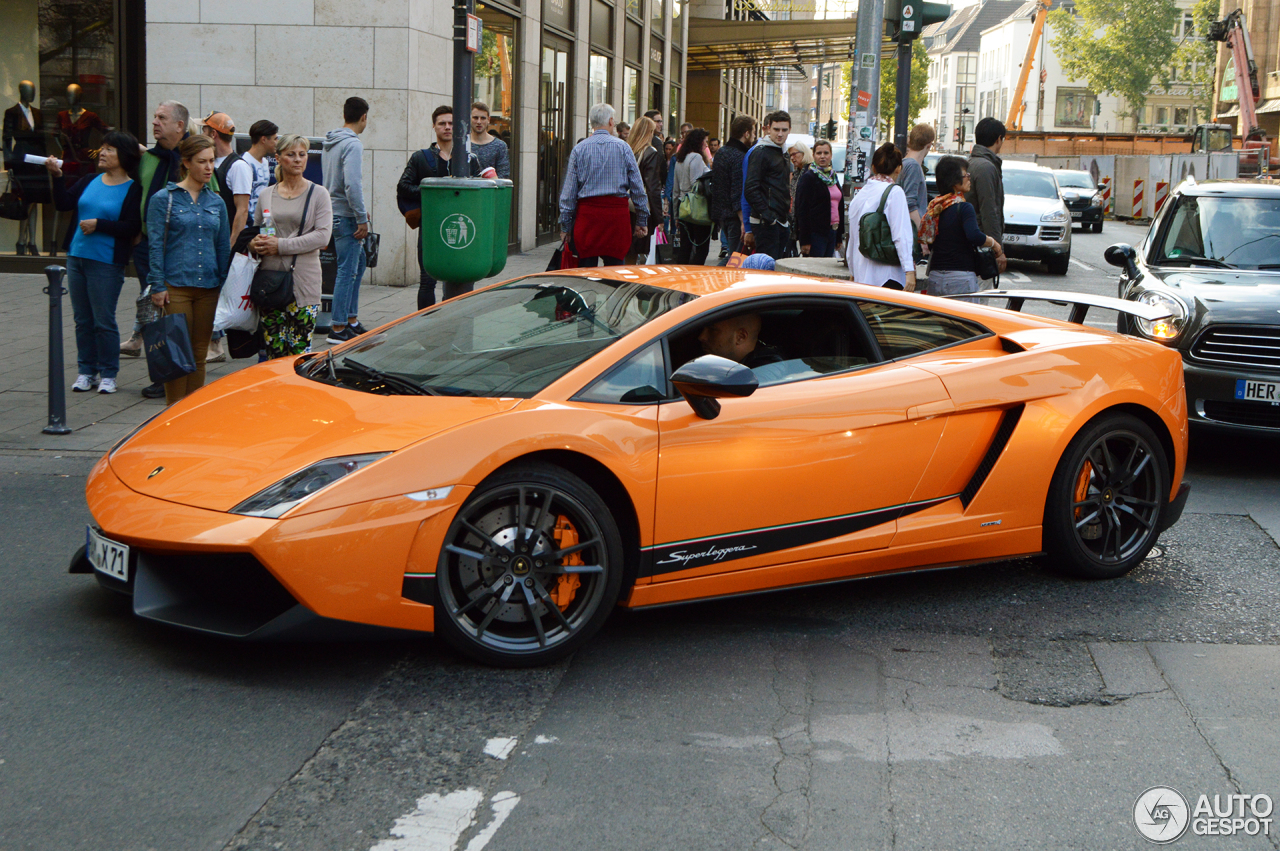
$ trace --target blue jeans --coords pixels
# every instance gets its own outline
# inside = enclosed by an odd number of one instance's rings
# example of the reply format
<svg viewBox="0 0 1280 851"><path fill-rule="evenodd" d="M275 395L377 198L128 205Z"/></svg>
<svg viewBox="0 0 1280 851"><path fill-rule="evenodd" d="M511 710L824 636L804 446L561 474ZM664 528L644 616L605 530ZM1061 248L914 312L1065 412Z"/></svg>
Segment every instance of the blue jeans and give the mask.
<svg viewBox="0 0 1280 851"><path fill-rule="evenodd" d="M353 237L358 225L353 217L333 217L333 229L337 266L332 302L331 321L333 325L343 326L358 318L358 306L359 288L367 265L362 243Z"/></svg>
<svg viewBox="0 0 1280 851"><path fill-rule="evenodd" d="M751 229L755 239L755 252L765 254L776 260L786 257L786 250L789 240L789 227L784 223L775 224L753 223Z"/></svg>
<svg viewBox="0 0 1280 851"><path fill-rule="evenodd" d="M113 379L118 376L120 336L116 320L116 308L123 284L123 266L115 264L69 256L67 260L67 282L74 317L77 351L78 373L91 376L96 374Z"/></svg>
<svg viewBox="0 0 1280 851"><path fill-rule="evenodd" d="M834 256L838 241L838 233L829 226L820 230L814 230L810 235L810 257L818 257L829 258Z"/></svg>

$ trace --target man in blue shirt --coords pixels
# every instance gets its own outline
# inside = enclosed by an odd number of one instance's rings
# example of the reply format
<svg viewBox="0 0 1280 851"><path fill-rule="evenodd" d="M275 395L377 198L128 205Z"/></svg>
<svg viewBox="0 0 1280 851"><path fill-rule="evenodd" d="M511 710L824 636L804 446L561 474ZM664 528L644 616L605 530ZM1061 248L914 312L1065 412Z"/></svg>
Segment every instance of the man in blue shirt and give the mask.
<svg viewBox="0 0 1280 851"><path fill-rule="evenodd" d="M647 225L631 226L628 196L634 204L637 221L648 222L648 199L634 154L629 146L616 136L616 116L612 105L601 103L592 107L588 116L593 130L592 134L577 144L571 152L559 201L561 228L566 235L572 235L571 252L578 257L577 265L585 267L621 265L634 237L648 236Z"/></svg>

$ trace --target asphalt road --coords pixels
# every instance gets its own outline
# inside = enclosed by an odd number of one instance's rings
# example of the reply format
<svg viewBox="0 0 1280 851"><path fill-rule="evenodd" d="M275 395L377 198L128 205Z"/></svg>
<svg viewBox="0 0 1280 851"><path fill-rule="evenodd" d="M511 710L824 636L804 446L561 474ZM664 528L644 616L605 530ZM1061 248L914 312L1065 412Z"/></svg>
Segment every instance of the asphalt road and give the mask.
<svg viewBox="0 0 1280 851"><path fill-rule="evenodd" d="M1147 787L1166 783L1187 794L1280 793L1280 739L1273 724L1280 680L1279 551L1280 442L1195 435L1189 478L1195 490L1185 519L1163 536L1161 553L1121 580L1096 584L1065 580L1023 562L869 581L614 616L594 644L563 665L535 671L494 671L461 661L431 639L359 643L241 645L180 633L137 621L90 577L66 575L65 566L89 519L82 494L90 457L0 456L0 521L8 533L0 575L0 849L338 849L400 851L556 848L1144 848L1131 820L1134 800ZM1141 229L1109 223L1103 235L1077 235L1071 275L1055 278L1036 265L1014 263L1005 285L1114 293L1115 274L1100 258L1106 244L1140 237ZM1187 837L1180 847L1280 848L1274 837Z"/></svg>

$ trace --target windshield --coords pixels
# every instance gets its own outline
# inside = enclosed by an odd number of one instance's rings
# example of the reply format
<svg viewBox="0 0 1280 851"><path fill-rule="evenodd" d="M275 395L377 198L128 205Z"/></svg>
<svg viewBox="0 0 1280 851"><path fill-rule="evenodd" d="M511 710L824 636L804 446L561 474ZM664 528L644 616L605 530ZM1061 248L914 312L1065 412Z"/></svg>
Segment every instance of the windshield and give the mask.
<svg viewBox="0 0 1280 851"><path fill-rule="evenodd" d="M1184 195L1180 197L1153 257L1156 264L1229 266L1247 269L1280 269L1280 199L1236 198L1209 196L1200 197Z"/></svg>
<svg viewBox="0 0 1280 851"><path fill-rule="evenodd" d="M309 378L377 393L402 394L530 397L619 338L697 296L634 282L563 276L540 276L521 279L446 303L425 314L414 316L336 357L311 359L302 368Z"/></svg>
<svg viewBox="0 0 1280 851"><path fill-rule="evenodd" d="M1055 199L1059 197L1057 186L1052 175L1045 172L1026 170L1005 169L1002 173L1002 181L1004 189L1006 195L1024 196L1038 198Z"/></svg>
<svg viewBox="0 0 1280 851"><path fill-rule="evenodd" d="M938 154L930 153L925 156L923 164L923 170L926 175L932 175L938 161L942 158L943 154Z"/></svg>
<svg viewBox="0 0 1280 851"><path fill-rule="evenodd" d="M1063 188L1079 188L1091 190L1095 190L1096 187L1092 179L1087 173L1081 172L1065 172L1059 171L1056 175L1059 186Z"/></svg>

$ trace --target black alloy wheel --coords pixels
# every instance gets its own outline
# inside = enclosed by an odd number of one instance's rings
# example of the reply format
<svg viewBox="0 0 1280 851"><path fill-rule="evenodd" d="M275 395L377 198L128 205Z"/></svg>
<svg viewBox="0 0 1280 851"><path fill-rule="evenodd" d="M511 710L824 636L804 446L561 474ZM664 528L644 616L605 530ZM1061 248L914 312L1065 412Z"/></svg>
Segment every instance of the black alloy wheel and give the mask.
<svg viewBox="0 0 1280 851"><path fill-rule="evenodd" d="M1157 540L1170 486L1168 462L1151 427L1129 414L1109 414L1088 425L1070 443L1055 472L1047 500L1044 527L1045 548L1051 561L1063 572L1083 578L1114 578L1125 575L1144 559Z"/></svg>
<svg viewBox="0 0 1280 851"><path fill-rule="evenodd" d="M557 466L530 463L490 477L462 507L447 533L437 568L436 630L453 648L483 663L507 667L527 667L551 663L573 652L600 628L618 599L623 571L622 540L607 506L585 482Z"/></svg>

